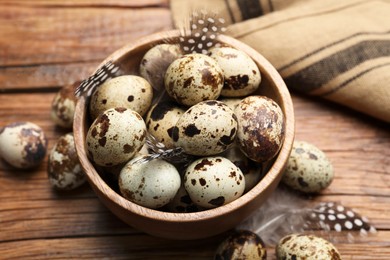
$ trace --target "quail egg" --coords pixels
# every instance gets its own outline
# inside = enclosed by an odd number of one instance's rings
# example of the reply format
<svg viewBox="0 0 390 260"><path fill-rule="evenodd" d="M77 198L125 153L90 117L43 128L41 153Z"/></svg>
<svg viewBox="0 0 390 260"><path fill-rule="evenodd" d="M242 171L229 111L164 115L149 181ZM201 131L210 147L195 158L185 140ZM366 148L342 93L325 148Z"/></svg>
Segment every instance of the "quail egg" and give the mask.
<svg viewBox="0 0 390 260"><path fill-rule="evenodd" d="M153 135L158 141L162 143L168 148L174 148L174 143L172 139L172 132L177 122L180 117L185 111L185 110L179 107L173 102L165 101L167 102L161 102L154 105L149 111L146 117L146 123L149 133Z"/></svg>
<svg viewBox="0 0 390 260"><path fill-rule="evenodd" d="M47 139L41 127L31 122L15 122L0 128L0 156L11 165L17 168L24 169L32 168L37 166L44 160L47 149Z"/></svg>
<svg viewBox="0 0 390 260"><path fill-rule="evenodd" d="M189 165L185 171L184 180L184 186L190 197L193 202L198 205L205 208L213 208L224 205L235 200L243 194L245 187L245 179L240 169L230 161L223 157L218 156L214 157L206 157L198 159Z"/></svg>
<svg viewBox="0 0 390 260"><path fill-rule="evenodd" d="M223 77L221 69L215 60L204 54L187 54L171 63L166 72L164 81L167 93L179 103L183 105L190 106L194 105L202 101L209 100L213 100L218 98L221 92L223 85Z"/></svg>
<svg viewBox="0 0 390 260"><path fill-rule="evenodd" d="M141 77L133 75L124 75L109 80L104 83L92 94L90 104L90 113L93 120L100 114L106 110L111 108L120 107L128 108L134 110L142 116L147 112L151 104L153 96L153 90L148 81Z"/></svg>
<svg viewBox="0 0 390 260"><path fill-rule="evenodd" d="M89 158L99 166L114 166L128 161L134 157L142 147L144 145L146 138L146 126L141 116L136 112L130 109L122 108L112 108L114 109L109 109L99 115L89 128L86 139L86 146Z"/></svg>
<svg viewBox="0 0 390 260"><path fill-rule="evenodd" d="M188 212L186 213L193 212L197 212L202 210L202 207L201 207L197 205L193 202L185 189L184 184L182 184L179 189L174 198L166 205L168 210L172 212L181 213Z"/></svg>
<svg viewBox="0 0 390 260"><path fill-rule="evenodd" d="M261 77L260 72L256 64L245 52L229 47L220 47L218 48L212 48L210 51L210 57L216 60L218 64L221 68L223 72L224 80L224 85L221 94L222 96L235 97L239 97L246 96L252 93L257 90L261 81Z"/></svg>
<svg viewBox="0 0 390 260"><path fill-rule="evenodd" d="M181 181L180 175L173 165L163 160L158 159L150 161L146 163L140 163L134 162L140 158L136 157L128 163L121 171L119 177L119 186L121 194L127 199L137 204L145 207L154 209L159 208L167 204L173 199L180 187Z"/></svg>
<svg viewBox="0 0 390 260"><path fill-rule="evenodd" d="M333 168L331 163L323 151L311 144L303 141L295 141L288 161L286 169L282 178L282 182L288 186L296 190L307 193L317 193L328 187L332 182L334 174Z"/></svg>
<svg viewBox="0 0 390 260"><path fill-rule="evenodd" d="M74 94L77 87L79 86L80 82L75 82L74 84L65 86L61 88L59 92L54 96L51 106L51 117L54 122L59 126L66 128L71 129L73 125L73 120L75 108L77 100Z"/></svg>
<svg viewBox="0 0 390 260"><path fill-rule="evenodd" d="M184 113L179 119L172 133L172 138L176 147L182 147L186 153L193 155L205 156L218 154L226 150L233 142L235 138L237 130L237 123L236 116L230 108L222 102L213 100L201 102L193 106Z"/></svg>
<svg viewBox="0 0 390 260"><path fill-rule="evenodd" d="M256 234L252 232L245 230L236 230L225 239L219 246L214 257L215 260L231 260L254 259L267 259L267 252L264 243L260 237Z"/></svg>
<svg viewBox="0 0 390 260"><path fill-rule="evenodd" d="M297 234L293 234L286 236L280 240L276 248L276 255L277 259L300 259L337 260L341 259L341 255L333 244L322 238L311 235Z"/></svg>
<svg viewBox="0 0 390 260"><path fill-rule="evenodd" d="M48 163L48 177L50 182L53 187L62 190L71 190L76 188L82 185L86 180L85 174L82 170L75 148L73 133L69 133L59 138L49 154Z"/></svg>
<svg viewBox="0 0 390 260"><path fill-rule="evenodd" d="M283 112L277 103L271 99L264 96L248 96L242 100L234 111L237 117L238 123L238 128L237 137L240 148L247 157L257 162L265 162L271 160L279 151L283 143L285 132L285 124Z"/></svg>
<svg viewBox="0 0 390 260"><path fill-rule="evenodd" d="M160 44L153 47L145 53L141 61L140 66L140 75L148 81L154 89L159 90L164 89L164 76L166 71L168 67L171 63L182 55L179 45L175 44Z"/></svg>

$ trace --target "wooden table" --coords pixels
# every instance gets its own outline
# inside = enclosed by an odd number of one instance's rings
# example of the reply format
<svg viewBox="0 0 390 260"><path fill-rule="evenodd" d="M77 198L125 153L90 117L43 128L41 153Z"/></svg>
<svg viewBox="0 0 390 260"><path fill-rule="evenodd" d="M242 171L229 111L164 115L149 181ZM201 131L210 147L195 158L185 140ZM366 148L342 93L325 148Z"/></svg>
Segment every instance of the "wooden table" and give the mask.
<svg viewBox="0 0 390 260"><path fill-rule="evenodd" d="M53 96L60 87L86 77L107 55L123 45L144 35L172 28L168 0L148 0L136 1L114 0L109 1L75 0L60 1L56 0L0 0L0 126L16 121L29 120L41 126L48 135L50 149L59 136L67 132L55 126L49 116L50 107ZM46 171L47 160L38 168L31 171L19 171L0 161L0 259L48 258L100 258L211 259L216 248L223 236L196 241L173 241L149 236L126 225L109 212L97 199L88 184L71 192L58 192L52 189L48 182ZM331 186L315 199L319 201L335 200L353 208L370 219L379 232L354 244L342 242L335 244L345 259L390 259L390 138L389 125L338 105L293 94L296 117L296 138L313 143L325 151L333 163L336 176ZM268 256L274 259L274 251L269 247Z"/></svg>

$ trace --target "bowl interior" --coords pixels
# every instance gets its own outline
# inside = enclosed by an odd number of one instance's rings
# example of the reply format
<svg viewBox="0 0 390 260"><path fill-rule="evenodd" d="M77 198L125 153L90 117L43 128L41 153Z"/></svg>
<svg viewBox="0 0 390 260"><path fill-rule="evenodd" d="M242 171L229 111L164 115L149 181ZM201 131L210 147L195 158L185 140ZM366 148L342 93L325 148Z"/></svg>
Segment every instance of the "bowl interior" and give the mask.
<svg viewBox="0 0 390 260"><path fill-rule="evenodd" d="M262 82L256 94L268 96L279 104L285 115L286 133L283 145L279 153L268 166L269 170L263 179L253 188L235 201L220 207L195 213L171 213L146 208L128 201L110 187L101 177L94 166L87 158L85 144L85 138L89 127L87 112L87 101L84 97L80 98L76 108L74 123L74 132L76 147L81 164L93 189L103 203L115 214L124 221L138 229L153 235L179 239L191 239L212 236L232 228L258 208L277 186L291 150L294 136L294 117L291 97L282 79L273 66L260 54L246 45L228 36L220 35L217 40L245 52L257 63L262 76ZM99 67L110 60L121 65L122 70L127 74L137 74L140 62L144 54L152 47L161 43L178 43L179 31L172 31L148 36L123 47L108 57Z"/></svg>

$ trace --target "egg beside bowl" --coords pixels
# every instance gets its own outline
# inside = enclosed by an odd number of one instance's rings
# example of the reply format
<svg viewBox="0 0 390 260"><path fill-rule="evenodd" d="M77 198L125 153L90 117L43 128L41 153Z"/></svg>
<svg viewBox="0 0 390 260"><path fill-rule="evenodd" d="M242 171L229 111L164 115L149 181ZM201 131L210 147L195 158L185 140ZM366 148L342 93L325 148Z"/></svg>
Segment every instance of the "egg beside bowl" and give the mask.
<svg viewBox="0 0 390 260"><path fill-rule="evenodd" d="M165 212L147 208L138 205L127 200L115 191L104 181L88 158L86 151L86 134L88 130L87 101L84 97L80 98L76 108L74 123L74 133L77 152L82 166L92 187L99 198L115 215L128 224L151 235L175 239L195 239L213 236L233 228L258 208L276 187L280 180L291 150L294 136L294 117L291 97L281 77L270 63L256 51L239 41L224 35L220 35L217 41L243 51L256 63L262 75L261 87L253 94L266 96L273 99L281 108L285 117L285 137L281 148L264 178L254 187L242 196L235 200L225 205L199 212L185 213L177 213ZM145 37L131 44L127 45L110 55L99 67L111 60L121 64L123 68L127 68L127 73L134 71L138 68L144 54L153 46L167 41L175 43L179 42L179 31L174 31L163 33L159 33Z"/></svg>

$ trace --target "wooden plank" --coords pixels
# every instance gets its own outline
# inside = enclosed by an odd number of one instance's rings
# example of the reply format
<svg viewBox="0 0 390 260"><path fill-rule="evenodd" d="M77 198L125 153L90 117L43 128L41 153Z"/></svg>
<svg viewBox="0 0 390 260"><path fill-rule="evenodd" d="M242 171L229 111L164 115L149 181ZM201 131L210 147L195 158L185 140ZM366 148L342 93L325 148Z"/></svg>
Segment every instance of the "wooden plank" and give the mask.
<svg viewBox="0 0 390 260"><path fill-rule="evenodd" d="M169 9L165 8L95 8L91 7L49 8L39 7L35 8L3 5L0 9L0 32L4 35L0 39L0 66L18 66L91 61L101 60L120 47L142 36L172 28Z"/></svg>

